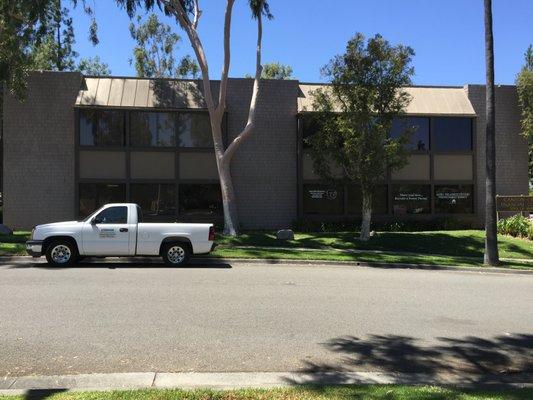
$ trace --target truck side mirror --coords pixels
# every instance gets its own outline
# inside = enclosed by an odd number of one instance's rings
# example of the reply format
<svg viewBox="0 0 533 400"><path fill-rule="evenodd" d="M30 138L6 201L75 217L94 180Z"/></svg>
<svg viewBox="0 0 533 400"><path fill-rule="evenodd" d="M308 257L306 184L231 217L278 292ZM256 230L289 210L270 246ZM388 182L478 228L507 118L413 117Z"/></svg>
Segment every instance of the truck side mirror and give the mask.
<svg viewBox="0 0 533 400"><path fill-rule="evenodd" d="M96 218L92 218L90 222L92 224L90 225L95 225L96 223Z"/></svg>

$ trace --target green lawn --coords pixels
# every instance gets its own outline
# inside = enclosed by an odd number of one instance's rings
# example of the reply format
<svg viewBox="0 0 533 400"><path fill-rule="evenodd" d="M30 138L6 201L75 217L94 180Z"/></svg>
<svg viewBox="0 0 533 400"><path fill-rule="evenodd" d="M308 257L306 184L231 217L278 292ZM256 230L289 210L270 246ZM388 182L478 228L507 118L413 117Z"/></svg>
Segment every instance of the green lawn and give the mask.
<svg viewBox="0 0 533 400"><path fill-rule="evenodd" d="M292 241L278 241L273 232L249 232L234 238L220 235L217 238L218 247L210 257L227 258L251 258L350 261L382 263L405 263L438 265L479 266L482 262L484 243L484 232L477 230L463 230L459 231L397 232L381 232L367 242L362 242L356 239L356 234L352 232L328 233L297 233ZM517 260L533 260L533 241L505 236L499 236L500 257L515 260L503 262L503 266L515 268L533 268L533 263L527 263ZM0 236L0 254L25 254L23 244L29 234L28 232L17 232L12 236ZM357 253L344 253L337 250L357 250ZM313 249L310 251L303 251L298 248ZM282 247L285 249L275 249L271 247ZM238 246L252 246L243 248Z"/></svg>
<svg viewBox="0 0 533 400"><path fill-rule="evenodd" d="M382 232L367 242L358 241L353 232L327 233L297 233L293 241L277 241L274 233L260 232L247 233L235 238L220 236L217 241L220 246L211 256L220 257L288 259L372 262L377 263L405 263L439 265L478 266L482 263L484 244L484 232L477 230L463 230L461 231L399 232ZM521 260L533 260L533 242L525 239L499 236L500 257ZM518 268L533 268L533 264L514 260L502 262L502 266ZM337 250L357 250L357 253L342 253ZM316 249L318 251L301 251L296 248ZM238 246L257 246L262 248L238 248ZM268 247L283 247L288 249L272 249Z"/></svg>
<svg viewBox="0 0 533 400"><path fill-rule="evenodd" d="M466 390L428 386L367 385L367 386L323 387L312 387L264 390L258 389L226 391L194 390L189 391L177 390L159 390L155 389L147 390L100 392L65 392L46 395L46 400L53 400L175 400L326 400L466 400L524 400L533 398L533 389ZM0 397L3 400L21 400L29 398L45 398L45 397L31 397L31 393L27 396L12 396Z"/></svg>

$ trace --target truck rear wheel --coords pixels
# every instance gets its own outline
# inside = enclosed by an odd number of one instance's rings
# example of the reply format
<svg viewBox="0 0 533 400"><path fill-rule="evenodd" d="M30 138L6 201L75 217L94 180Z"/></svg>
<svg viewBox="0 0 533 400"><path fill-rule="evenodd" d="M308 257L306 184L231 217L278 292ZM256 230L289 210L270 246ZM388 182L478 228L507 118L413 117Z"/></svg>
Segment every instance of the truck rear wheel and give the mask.
<svg viewBox="0 0 533 400"><path fill-rule="evenodd" d="M56 267L65 267L72 266L76 262L78 255L77 249L75 245L71 242L67 240L56 240L51 242L48 246L46 250L46 259L49 265Z"/></svg>
<svg viewBox="0 0 533 400"><path fill-rule="evenodd" d="M181 243L171 243L164 246L162 254L163 259L166 264L172 266L177 266L186 265L189 259L191 251L189 245L185 243Z"/></svg>

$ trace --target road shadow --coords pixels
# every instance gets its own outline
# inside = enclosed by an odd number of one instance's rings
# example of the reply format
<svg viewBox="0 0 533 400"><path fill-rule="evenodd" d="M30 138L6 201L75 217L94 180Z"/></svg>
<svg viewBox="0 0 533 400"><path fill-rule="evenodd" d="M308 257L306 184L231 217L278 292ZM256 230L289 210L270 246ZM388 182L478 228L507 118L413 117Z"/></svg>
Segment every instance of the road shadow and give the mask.
<svg viewBox="0 0 533 400"><path fill-rule="evenodd" d="M53 396L53 395L67 391L67 389L66 389L60 388L62 389L30 389L25 392L24 397L23 395L24 400L43 400Z"/></svg>
<svg viewBox="0 0 533 400"><path fill-rule="evenodd" d="M50 266L46 263L40 262L30 262L22 264L13 264L8 269L17 269L34 268L48 270L95 269L233 269L232 265L225 262L211 262L207 263L202 261L192 259L187 265L176 267L169 266L157 259L136 259L133 261L126 260L114 261L108 261L104 258L88 258L69 267L54 267Z"/></svg>
<svg viewBox="0 0 533 400"><path fill-rule="evenodd" d="M505 334L488 339L471 336L460 338L439 337L437 345L423 345L422 340L409 336L387 335L370 335L365 338L349 336L335 338L323 344L330 351L339 354L338 362L329 364L304 361L305 365L299 372L307 373L309 378L299 382L288 380L290 384L319 386L327 382L336 382L336 384L353 384L353 371L378 371L388 373L418 374L429 380L438 380L444 377L459 376L465 382L476 386L497 384L504 385L509 382L531 381L533 374L533 334Z"/></svg>

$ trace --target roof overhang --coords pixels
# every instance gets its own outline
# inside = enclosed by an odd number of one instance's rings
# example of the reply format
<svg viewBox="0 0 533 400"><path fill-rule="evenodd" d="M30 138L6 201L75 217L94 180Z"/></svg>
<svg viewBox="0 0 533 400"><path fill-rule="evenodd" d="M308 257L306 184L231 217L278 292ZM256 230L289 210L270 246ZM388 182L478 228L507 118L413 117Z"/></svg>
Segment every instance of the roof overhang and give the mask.
<svg viewBox="0 0 533 400"><path fill-rule="evenodd" d="M202 91L197 81L188 81L161 79L148 79L105 77L85 77L80 90L75 104L79 107L95 107L132 108L188 109L205 109L206 107Z"/></svg>
<svg viewBox="0 0 533 400"><path fill-rule="evenodd" d="M458 116L475 117L476 114L472 105L469 100L465 89L458 87L418 87L414 86L404 88L405 91L411 95L411 101L405 111L405 115L418 116ZM300 94L298 100L298 113L315 112L313 105L314 99L313 92L320 88L327 89L330 85L300 84Z"/></svg>

